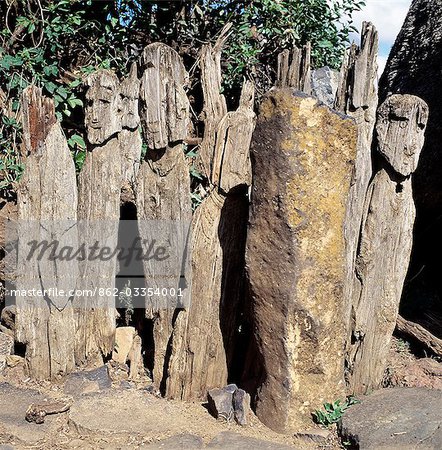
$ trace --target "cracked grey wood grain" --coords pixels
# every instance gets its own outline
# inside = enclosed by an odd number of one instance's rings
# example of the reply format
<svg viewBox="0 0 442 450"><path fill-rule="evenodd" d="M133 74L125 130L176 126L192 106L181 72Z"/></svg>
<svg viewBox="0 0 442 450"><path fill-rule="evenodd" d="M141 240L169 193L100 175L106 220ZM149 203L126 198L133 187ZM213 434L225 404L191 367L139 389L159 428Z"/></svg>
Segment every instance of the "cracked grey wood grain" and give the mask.
<svg viewBox="0 0 442 450"><path fill-rule="evenodd" d="M423 145L425 128L428 118L428 108L425 102L417 97L409 95L392 95L379 107L376 126L377 138L377 156L380 167L370 183L365 200L364 210L355 268L355 273L360 282L360 288L354 291L352 315L350 325L351 340L347 350L348 381L351 392L359 394L378 388L381 383L392 336L397 320L399 305L405 278L408 269L412 245L415 214L411 176L415 169Z"/></svg>
<svg viewBox="0 0 442 450"><path fill-rule="evenodd" d="M85 121L89 145L84 164L78 178L78 215L80 236L85 244L90 246L97 241L101 244L115 249L118 241L118 227L120 216L120 194L122 183L122 169L120 145L118 135L121 131L121 103L118 77L110 70L101 70L90 75L86 81L88 89L86 93L87 105L85 112ZM115 296L100 296L98 291L96 295L76 299L77 315L76 362L80 363L95 355L109 355L113 349L116 321ZM83 261L80 265L80 289L115 288L116 258L105 261Z"/></svg>
<svg viewBox="0 0 442 450"><path fill-rule="evenodd" d="M311 44L308 43L301 48L294 46L291 51L287 49L278 54L277 67L277 73L276 86L280 88L291 87L311 95Z"/></svg>
<svg viewBox="0 0 442 450"><path fill-rule="evenodd" d="M140 124L140 119L138 111L139 96L140 90L140 82L137 76L137 65L133 62L129 75L122 81L120 86L122 131L118 135L121 151L123 185L127 188L131 190L135 182L136 175L139 169L142 149L142 141L139 128Z"/></svg>
<svg viewBox="0 0 442 450"><path fill-rule="evenodd" d="M249 148L255 121L253 109L254 87L252 83L245 82L237 111L227 113L219 122L213 142L214 165L212 175L213 190L197 209L192 220L191 262L192 266L192 292L190 309L178 313L172 337L172 350L166 378L166 393L168 397L186 400L204 399L208 390L215 388L227 384L228 371L233 357L235 325L243 287L244 252L248 211L247 188L251 180Z"/></svg>
<svg viewBox="0 0 442 450"><path fill-rule="evenodd" d="M178 52L163 44L151 44L145 48L139 65L143 71L140 94L141 104L141 118L145 140L148 144L148 150L137 175L136 192L136 202L138 214L140 238L145 239L151 237L150 221L157 220L156 234L161 233L161 228L158 224L163 221L166 234L168 225L173 222L184 225L177 232L182 233L191 220L192 214L191 208L189 171L184 154L183 142L187 135L187 128L189 120L189 104L184 89L188 76ZM163 378L168 361L168 355L177 301L176 296L165 296L160 303L153 297L146 298L146 316L153 320L155 353L154 357L153 380L158 388L163 384ZM143 266L147 287L165 287L164 274L160 274L155 264L144 262ZM172 266L168 268L170 274L176 273L177 267ZM177 284L171 287L178 288L179 280L175 280ZM181 233L180 238L185 242L185 238ZM161 239L157 234L154 238Z"/></svg>
<svg viewBox="0 0 442 450"><path fill-rule="evenodd" d="M24 245L35 239L38 243L45 239L51 242L55 239L62 245L76 245L76 228L69 229L75 222L77 215L77 187L74 163L60 125L56 119L53 101L43 96L40 89L30 86L24 90L22 98L23 130L23 142L22 154L26 168L17 190L18 214L21 240ZM16 322L15 339L26 345L25 364L30 377L37 379L55 379L73 370L75 366L74 353L75 330L74 315L71 299L49 296L17 297ZM51 289L56 287L67 290L74 287L78 270L77 261L52 261L47 256L38 261L34 258L29 261L27 250L20 246L18 255L21 275L17 281L17 288Z"/></svg>
<svg viewBox="0 0 442 450"><path fill-rule="evenodd" d="M217 129L220 122L227 112L226 100L222 93L221 55L223 47L230 35L230 31L232 24L227 24L223 29L214 45L208 44L203 45L200 58L201 80L204 102L203 110L201 116L204 123L204 132L202 141L198 152L199 156L198 166L203 174L210 179L212 170Z"/></svg>
<svg viewBox="0 0 442 450"><path fill-rule="evenodd" d="M353 177L348 199L344 227L344 231L346 243L346 270L344 290L344 313L346 328L349 333L347 341L349 346L351 341L350 330L350 321L355 305L358 301L358 294L360 287L360 282L355 271L356 259L365 199L369 183L372 176L372 142L378 101L377 94L377 72L378 34L374 26L370 23L364 22L362 27L360 48L354 44L347 50L341 69L339 86L335 101L335 108L355 120L358 130L357 150Z"/></svg>

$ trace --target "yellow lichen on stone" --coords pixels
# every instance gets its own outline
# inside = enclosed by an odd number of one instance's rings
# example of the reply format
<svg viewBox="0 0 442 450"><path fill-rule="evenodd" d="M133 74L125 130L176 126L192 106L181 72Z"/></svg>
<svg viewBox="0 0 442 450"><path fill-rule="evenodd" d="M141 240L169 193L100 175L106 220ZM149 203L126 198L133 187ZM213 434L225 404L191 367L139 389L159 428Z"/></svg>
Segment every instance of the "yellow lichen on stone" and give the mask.
<svg viewBox="0 0 442 450"><path fill-rule="evenodd" d="M268 376L261 388L257 403L257 416L274 429L290 431L309 425L312 411L321 407L324 401L332 401L345 396L343 347L346 335L343 313L343 284L345 276L345 248L343 228L347 198L350 188L356 150L357 129L353 121L336 113L315 99L290 89L271 90L262 105L252 148L255 161L254 185L251 227L249 231L249 248L253 250L248 258L249 271L256 311L259 320L257 325L260 338L264 336L266 347L260 346ZM269 244L273 245L274 251L269 251Z"/></svg>

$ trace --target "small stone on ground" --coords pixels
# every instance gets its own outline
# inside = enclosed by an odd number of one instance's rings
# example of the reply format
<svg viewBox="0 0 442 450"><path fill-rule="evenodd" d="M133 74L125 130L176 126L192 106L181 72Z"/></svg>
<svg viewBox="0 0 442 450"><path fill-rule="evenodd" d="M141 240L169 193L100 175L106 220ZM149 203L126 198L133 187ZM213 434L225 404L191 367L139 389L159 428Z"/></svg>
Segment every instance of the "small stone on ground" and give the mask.
<svg viewBox="0 0 442 450"><path fill-rule="evenodd" d="M107 366L103 366L89 371L75 372L69 375L65 383L64 390L65 393L71 395L76 396L89 393L102 391L111 388L112 382L109 375Z"/></svg>

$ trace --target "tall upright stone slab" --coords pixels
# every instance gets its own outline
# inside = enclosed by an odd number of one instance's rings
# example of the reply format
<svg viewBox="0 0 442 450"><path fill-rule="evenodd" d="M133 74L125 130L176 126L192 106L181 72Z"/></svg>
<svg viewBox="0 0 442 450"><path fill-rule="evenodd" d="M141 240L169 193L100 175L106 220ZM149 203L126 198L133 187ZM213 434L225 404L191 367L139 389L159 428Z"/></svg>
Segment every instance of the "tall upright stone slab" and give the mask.
<svg viewBox="0 0 442 450"><path fill-rule="evenodd" d="M343 226L356 150L356 128L352 120L333 111L315 99L290 89L274 89L264 98L252 142L253 191L246 251L246 266L250 284L254 333L262 375L256 398L256 412L260 420L273 429L284 433L310 422L312 412L326 401L344 397L344 343L346 335L344 326L343 283L345 272L345 248Z"/></svg>
<svg viewBox="0 0 442 450"><path fill-rule="evenodd" d="M424 140L424 134L428 116L428 106L420 98L410 95L392 95L379 107L376 127L377 137L376 155L379 168L370 183L365 200L364 210L358 249L356 257L356 275L360 281L360 288L354 291L355 298L353 316L350 325L351 340L348 347L347 367L349 372L350 391L359 394L378 388L382 380L392 336L396 323L403 286L409 263L413 239L413 230L415 215L411 176L416 169Z"/></svg>

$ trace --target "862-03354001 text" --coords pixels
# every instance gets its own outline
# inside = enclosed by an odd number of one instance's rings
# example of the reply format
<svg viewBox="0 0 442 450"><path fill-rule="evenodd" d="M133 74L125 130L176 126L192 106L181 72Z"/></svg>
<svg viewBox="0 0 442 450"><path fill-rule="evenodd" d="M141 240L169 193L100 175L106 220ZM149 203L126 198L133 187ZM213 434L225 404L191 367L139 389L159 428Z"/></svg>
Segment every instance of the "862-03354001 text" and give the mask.
<svg viewBox="0 0 442 450"><path fill-rule="evenodd" d="M121 289L114 287L110 288L100 287L97 286L91 289L75 289L65 290L57 288L39 289L35 288L29 289L10 289L6 294L10 296L31 297L115 297L119 297L123 295L129 297L151 297L155 296L160 297L183 297L183 288L165 287L125 287Z"/></svg>

